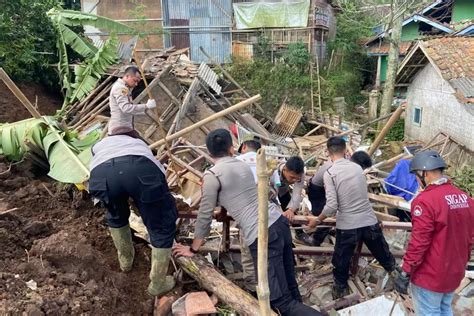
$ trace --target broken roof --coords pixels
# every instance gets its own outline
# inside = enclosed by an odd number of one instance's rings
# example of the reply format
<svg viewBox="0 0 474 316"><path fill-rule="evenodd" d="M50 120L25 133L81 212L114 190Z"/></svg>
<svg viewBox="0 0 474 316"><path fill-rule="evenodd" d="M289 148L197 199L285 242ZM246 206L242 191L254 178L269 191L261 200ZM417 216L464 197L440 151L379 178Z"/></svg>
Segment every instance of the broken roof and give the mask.
<svg viewBox="0 0 474 316"><path fill-rule="evenodd" d="M420 41L412 48L406 57L402 62L398 71L396 83L398 85L409 84L418 72L429 62L433 65L439 74L457 91L456 95L461 103L474 103L474 37L456 36L458 37L443 37Z"/></svg>

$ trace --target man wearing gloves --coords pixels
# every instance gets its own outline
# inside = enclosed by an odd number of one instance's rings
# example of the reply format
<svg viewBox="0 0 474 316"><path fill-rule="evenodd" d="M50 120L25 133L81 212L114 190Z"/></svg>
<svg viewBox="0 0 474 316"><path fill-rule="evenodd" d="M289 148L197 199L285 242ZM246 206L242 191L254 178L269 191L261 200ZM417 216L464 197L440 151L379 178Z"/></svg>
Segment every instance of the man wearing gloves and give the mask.
<svg viewBox="0 0 474 316"><path fill-rule="evenodd" d="M394 284L397 291L406 295L409 283L411 283L411 292L416 315L453 315L451 305L453 298L454 292L461 282L465 275L466 265L470 257L474 234L474 201L464 192L455 187L443 174L446 164L441 156L433 150L417 153L410 163L410 172L415 174L419 185L424 190L411 202L412 228L412 234L403 260L402 271L395 280Z"/></svg>
<svg viewBox="0 0 474 316"><path fill-rule="evenodd" d="M130 66L125 69L124 75L115 82L112 87L110 92L109 101L111 116L109 122L108 131L109 135L114 135L119 128L127 128L131 130L132 136L137 137L138 133L133 130L133 119L134 115L144 115L147 109L152 109L156 107L156 103L154 99L149 99L146 104L133 104L131 94L132 89L137 86L141 79L140 73L138 68L134 66Z"/></svg>
<svg viewBox="0 0 474 316"><path fill-rule="evenodd" d="M148 291L149 295L158 296L164 294L173 288L175 284L173 277L166 275L168 268L176 227L177 212L174 198L169 191L163 166L156 160L146 143L139 139L130 136L131 129L122 128L116 130L116 134L103 139L92 147L93 156L90 168L91 172L89 183L90 194L101 201L107 210L106 218L113 241L118 253L118 258L121 270L126 272L132 269L134 258L134 249L129 225L130 207L127 199L132 198L139 211L148 232L152 249L150 280Z"/></svg>

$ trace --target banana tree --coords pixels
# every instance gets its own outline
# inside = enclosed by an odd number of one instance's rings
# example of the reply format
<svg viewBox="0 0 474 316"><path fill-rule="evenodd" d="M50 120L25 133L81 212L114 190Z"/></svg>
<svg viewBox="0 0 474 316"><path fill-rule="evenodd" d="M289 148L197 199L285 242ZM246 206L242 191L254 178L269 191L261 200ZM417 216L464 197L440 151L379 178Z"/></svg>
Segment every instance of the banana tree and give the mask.
<svg viewBox="0 0 474 316"><path fill-rule="evenodd" d="M91 147L99 140L100 134L96 131L79 140L76 135L69 134L60 127L56 120L46 116L41 118L33 118L9 124L0 124L0 154L12 161L20 161L29 149L26 143L30 143L44 152L49 164L49 176L58 181L65 183L81 183L87 180L90 174L88 166L92 157L91 152Z"/></svg>
<svg viewBox="0 0 474 316"><path fill-rule="evenodd" d="M105 17L95 15L71 10L64 10L53 8L47 14L52 22L58 34L57 46L59 58L58 69L60 76L60 81L65 94L65 100L60 114L71 104L76 101L84 98L87 94L93 90L108 67L114 64L118 58L117 48L118 42L113 34L119 33L132 34L137 34L136 30L124 24ZM87 38L74 32L71 28L75 26L92 26L102 30L106 30L112 34L102 47L98 48ZM74 72L75 78L73 83L71 80L72 75L69 68L67 48L67 45L85 59L83 63L75 67Z"/></svg>

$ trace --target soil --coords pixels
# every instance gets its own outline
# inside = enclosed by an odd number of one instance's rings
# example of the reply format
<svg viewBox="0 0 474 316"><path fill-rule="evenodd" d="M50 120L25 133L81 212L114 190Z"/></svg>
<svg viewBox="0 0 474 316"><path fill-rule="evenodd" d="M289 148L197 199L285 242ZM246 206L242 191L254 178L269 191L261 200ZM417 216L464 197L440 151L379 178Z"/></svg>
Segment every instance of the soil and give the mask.
<svg viewBox="0 0 474 316"><path fill-rule="evenodd" d="M26 83L22 84L17 84L19 88L33 105L36 103L36 97L38 97L37 102L40 114L45 115L50 115L55 114L56 110L60 109L63 101L60 95L46 92L45 88L39 84L35 83ZM11 123L33 117L31 115L25 107L7 87L0 79L0 123L4 123L6 122Z"/></svg>
<svg viewBox="0 0 474 316"><path fill-rule="evenodd" d="M16 209L0 216L0 315L42 315L46 314L91 315L110 315L114 314L141 315L152 314L153 301L146 293L150 263L150 248L138 239L134 241L136 256L133 270L128 273L122 273L119 268L116 251L104 222L104 210L96 207L76 189L55 183L47 178L35 177L30 171L31 167L24 163L11 166L0 157L0 214L12 209Z"/></svg>

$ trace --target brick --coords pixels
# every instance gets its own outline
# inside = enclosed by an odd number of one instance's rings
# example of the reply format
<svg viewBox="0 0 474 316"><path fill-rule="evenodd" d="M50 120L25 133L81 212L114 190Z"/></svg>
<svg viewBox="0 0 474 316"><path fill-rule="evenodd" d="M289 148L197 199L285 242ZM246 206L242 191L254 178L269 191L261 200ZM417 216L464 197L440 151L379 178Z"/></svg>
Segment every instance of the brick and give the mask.
<svg viewBox="0 0 474 316"><path fill-rule="evenodd" d="M202 291L203 292L193 292L188 294L185 299L186 315L189 316L217 313L213 303L206 292Z"/></svg>

